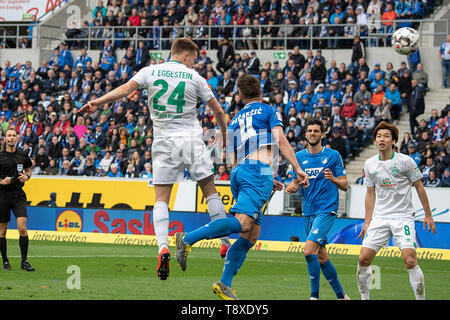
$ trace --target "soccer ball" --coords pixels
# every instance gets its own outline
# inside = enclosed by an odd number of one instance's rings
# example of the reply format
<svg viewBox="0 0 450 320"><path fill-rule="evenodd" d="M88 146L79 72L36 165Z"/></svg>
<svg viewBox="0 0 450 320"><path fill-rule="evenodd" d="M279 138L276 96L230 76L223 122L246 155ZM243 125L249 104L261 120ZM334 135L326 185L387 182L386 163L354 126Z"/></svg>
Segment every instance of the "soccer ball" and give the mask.
<svg viewBox="0 0 450 320"><path fill-rule="evenodd" d="M404 27L397 30L393 33L392 38L392 46L397 53L404 55L410 55L418 49L420 43L419 38L419 33L414 29L408 27Z"/></svg>

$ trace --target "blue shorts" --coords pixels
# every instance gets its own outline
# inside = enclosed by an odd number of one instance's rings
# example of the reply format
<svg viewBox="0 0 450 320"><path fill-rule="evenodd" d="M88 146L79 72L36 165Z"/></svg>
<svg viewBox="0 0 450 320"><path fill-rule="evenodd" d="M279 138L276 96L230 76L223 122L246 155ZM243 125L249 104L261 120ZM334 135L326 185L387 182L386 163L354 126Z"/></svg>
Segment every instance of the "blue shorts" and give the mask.
<svg viewBox="0 0 450 320"><path fill-rule="evenodd" d="M230 185L233 196L236 200L234 206L230 209L230 213L240 213L245 214L253 218L256 224L261 225L262 221L262 209L270 197L273 187L273 182L272 167L262 162L258 161L257 163L251 164L241 164L232 169L231 176L231 180Z"/></svg>
<svg viewBox="0 0 450 320"><path fill-rule="evenodd" d="M307 236L307 240L313 241L323 246L327 244L327 235L334 223L336 216L334 213L318 213L320 214L314 215L305 216L305 231Z"/></svg>

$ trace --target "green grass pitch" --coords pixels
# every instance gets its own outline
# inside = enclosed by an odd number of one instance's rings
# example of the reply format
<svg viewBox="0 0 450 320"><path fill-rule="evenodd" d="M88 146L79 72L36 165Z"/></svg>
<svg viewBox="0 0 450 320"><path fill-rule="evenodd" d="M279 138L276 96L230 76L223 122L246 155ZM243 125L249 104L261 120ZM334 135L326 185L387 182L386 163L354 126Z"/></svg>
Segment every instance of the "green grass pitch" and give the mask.
<svg viewBox="0 0 450 320"><path fill-rule="evenodd" d="M188 259L188 269L184 272L180 270L175 258L175 248L171 247L172 257L169 278L163 282L156 277L157 247L152 247L98 244L80 244L39 241L30 241L29 254L29 261L36 268L36 272L27 272L20 269L20 252L17 240L8 240L8 254L13 270L9 271L0 270L0 299L89 300L141 299L148 300L218 300L209 287L221 277L224 261L219 255L218 249L208 249L194 248ZM305 260L302 254L270 251L251 251L238 274L234 279L233 286L239 298L245 300L304 300L309 298L309 281ZM373 289L370 296L374 300L401 300L414 299L408 276L401 259L376 257L373 264L380 268L380 289ZM450 292L445 284L450 283L450 261L440 261L418 260L425 275L426 299L450 299ZM358 256L329 255L337 270L339 278L346 293L353 299L360 299L355 277ZM71 265L79 266L81 289L68 289L67 281L74 273L66 273ZM321 280L321 299L337 299L330 287L322 275Z"/></svg>

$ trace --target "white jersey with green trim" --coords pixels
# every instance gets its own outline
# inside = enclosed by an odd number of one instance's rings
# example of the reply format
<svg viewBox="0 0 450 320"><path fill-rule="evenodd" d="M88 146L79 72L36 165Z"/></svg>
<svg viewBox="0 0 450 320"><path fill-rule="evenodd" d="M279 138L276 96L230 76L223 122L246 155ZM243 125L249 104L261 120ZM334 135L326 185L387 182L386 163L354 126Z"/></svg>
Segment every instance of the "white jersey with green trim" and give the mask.
<svg viewBox="0 0 450 320"><path fill-rule="evenodd" d="M148 105L153 123L154 133L155 136L179 136L186 135L201 134L202 130L197 117L196 108L199 98L206 102L213 98L214 96L205 79L194 70L177 61L172 60L165 63L145 67L136 73L131 80L136 81L139 85L139 89L147 89Z"/></svg>
<svg viewBox="0 0 450 320"><path fill-rule="evenodd" d="M393 152L391 159L382 161L379 155L374 156L365 161L364 166L364 185L368 187L375 186L376 196L375 207L373 213L373 217L399 218L405 218L414 216L414 208L412 202L412 183L422 179L423 175L412 158L410 156L399 153Z"/></svg>

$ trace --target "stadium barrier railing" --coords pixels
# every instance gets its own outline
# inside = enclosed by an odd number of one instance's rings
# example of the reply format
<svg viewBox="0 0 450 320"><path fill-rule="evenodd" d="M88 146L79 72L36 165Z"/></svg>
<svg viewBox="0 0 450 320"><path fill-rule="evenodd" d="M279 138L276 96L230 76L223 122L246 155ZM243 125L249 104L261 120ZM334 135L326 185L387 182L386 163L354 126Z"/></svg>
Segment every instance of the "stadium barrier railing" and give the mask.
<svg viewBox="0 0 450 320"><path fill-rule="evenodd" d="M10 24L0 23L0 42L6 44L8 39L14 44L6 47L17 47L19 40L25 37L31 37L36 40L32 43L39 47L40 39L46 39L81 44L88 49L100 49L104 40L111 40L116 46L123 47L123 43L135 43L140 40L145 41L150 49L157 50L167 50L174 39L180 37L189 37L205 49L216 49L218 41L222 40L225 36L232 40L236 48L269 50L278 49L289 49L298 44L303 49L310 49L317 48L328 49L351 48L351 41L358 34L368 47L385 47L390 46L390 37L395 30L403 26L409 26L415 28L419 33L421 37L443 38L450 32L448 19L426 19L392 20L388 21L369 19L367 25L353 24L312 24L272 25L273 28L278 28L277 36L269 36L264 32L269 25L212 26L208 25L200 26L146 26L126 27L122 26L104 27L89 26L71 30L79 30L80 34L70 37L65 36L70 28L43 24ZM337 27L344 28L345 34L341 36L329 36L326 30ZM434 27L430 31L423 27L428 24L435 26L440 25L441 31L436 31ZM31 27L37 30L30 36L26 31ZM255 34L246 36L247 30L254 30ZM159 36L153 37L154 31L159 28ZM436 46L435 41L431 41L431 46ZM176 37L172 36L176 27ZM45 28L53 32L45 32ZM341 43L347 41L346 46ZM221 29L228 30L222 33ZM55 35L54 30L58 30ZM168 36L162 37L163 34Z"/></svg>

